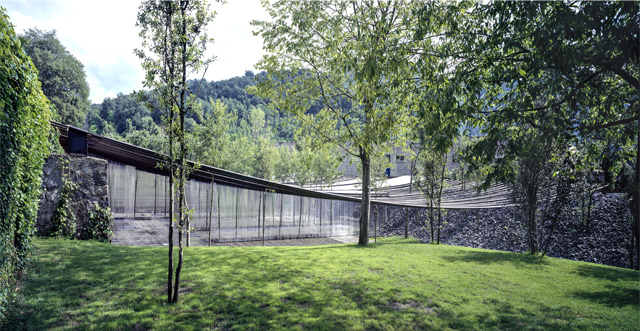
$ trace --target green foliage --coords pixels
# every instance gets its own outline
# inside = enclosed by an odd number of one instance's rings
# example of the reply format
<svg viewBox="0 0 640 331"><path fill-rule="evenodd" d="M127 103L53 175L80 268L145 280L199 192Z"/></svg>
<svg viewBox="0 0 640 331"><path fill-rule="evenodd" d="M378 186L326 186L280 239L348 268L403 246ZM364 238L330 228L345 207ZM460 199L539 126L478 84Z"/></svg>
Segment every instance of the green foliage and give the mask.
<svg viewBox="0 0 640 331"><path fill-rule="evenodd" d="M210 12L207 1L162 1L148 0L140 3L136 25L140 30L139 35L142 40L141 49L136 49L135 53L142 61L142 67L146 74L143 85L153 90L153 100L147 93L139 92L139 98L145 101L151 110L154 101L162 113L164 130L167 137L165 150L169 164L171 193L170 204L169 250L168 303L178 303L179 288L183 259L183 230L186 230L187 238L186 245L190 245L190 233L189 210L185 196L185 186L191 167L186 163L189 152L196 143L195 139L190 139L197 133L194 129L195 121L191 120L191 127L186 126L187 115L191 114L199 119L202 115L201 110L202 103L195 98L197 91L191 90L188 80L189 74L205 71L214 58L204 58L207 47L213 40L208 36L207 27L214 17L216 12ZM173 287L173 229L174 205L173 196L174 188L178 195L178 231L179 261L175 271L175 287Z"/></svg>
<svg viewBox="0 0 640 331"><path fill-rule="evenodd" d="M69 180L67 175L63 175L63 184L60 192L60 196L58 202L51 219L51 226L48 232L49 232L49 236L74 239L76 235L76 217L70 205L71 199L73 194L77 188L77 184L73 183Z"/></svg>
<svg viewBox="0 0 640 331"><path fill-rule="evenodd" d="M210 100L211 110L203 115L202 125L194 124L194 140L197 141L190 153L190 158L204 164L269 180L277 180L284 183L293 182L301 186L312 184L329 184L342 174L336 170L340 164L339 151L331 146L312 146L305 134L299 134L295 146L282 145L278 147L273 133L275 130L265 118L265 111L259 107L252 107L246 121L241 119L239 127L234 125L237 121L237 116L229 111L225 103L220 100Z"/></svg>
<svg viewBox="0 0 640 331"><path fill-rule="evenodd" d="M311 168L312 180L315 185L326 186L331 186L335 180L339 179L344 174L338 168L342 162L341 151L339 147L330 145L328 145L316 149L312 155Z"/></svg>
<svg viewBox="0 0 640 331"><path fill-rule="evenodd" d="M291 142L295 140L297 124L286 115L273 110L260 98L244 90L252 87L266 74L262 73L257 75L247 75L217 82L197 81L188 81L189 88L200 91L194 105L202 109L201 117L192 112L186 113L185 130L189 136L188 158L201 163L244 174L267 179L276 179L283 182L297 182L293 178L303 179L305 185L309 183L328 185L341 174L336 170L340 162L338 149L327 146L312 147L303 153L288 149L276 148L277 143L283 141ZM138 92L147 103L138 100L132 95L118 94L117 98L105 98L102 104L94 105L88 116L89 131L153 150L167 152L167 144L166 128L162 128L163 112L157 93ZM293 171L302 171L306 174L292 174ZM306 154L305 159L298 157Z"/></svg>
<svg viewBox="0 0 640 331"><path fill-rule="evenodd" d="M449 175L452 179L461 181L461 189L462 191L466 190L470 182L474 184L479 182L483 182L484 178L483 174L486 170L486 166L481 165L472 170L469 166L467 158L470 152L470 149L474 142L472 139L478 139L469 137L464 134L456 138L456 144L454 144L452 159L452 163L458 163L458 167L452 170Z"/></svg>
<svg viewBox="0 0 640 331"><path fill-rule="evenodd" d="M277 165L278 155L277 147L273 143L273 142L266 137L262 136L256 141L255 150L255 163L253 175L257 177L269 180L273 180L275 176L275 170Z"/></svg>
<svg viewBox="0 0 640 331"><path fill-rule="evenodd" d="M531 128L527 134L526 139L522 139L521 143L527 147L516 160L517 171L514 183L512 187L512 200L521 206L521 211L516 216L527 230L528 240L528 250L530 254L536 254L540 251L539 240L539 227L538 225L540 216L538 210L540 201L550 198L550 194L552 191L553 179L552 175L556 169L553 159L558 152L557 147L557 143L547 141L543 135L538 130Z"/></svg>
<svg viewBox="0 0 640 331"><path fill-rule="evenodd" d="M50 100L54 110L58 113L63 123L83 128L85 118L89 112L90 104L88 97L90 92L83 64L79 61L61 44L56 35L56 30L44 31L34 28L26 31L21 37L26 41L24 49L38 70L38 78L41 83L42 90L46 97Z"/></svg>
<svg viewBox="0 0 640 331"><path fill-rule="evenodd" d="M46 240L38 240L33 266L24 284L22 304L5 327L9 330L88 329L138 329L161 330L170 329L307 330L451 330L634 330L640 328L638 317L640 288L638 271L575 261L513 253L442 245L425 245L412 240L379 237L379 243L365 249L351 244L304 247L192 247L189 252L191 270L183 278L184 292L180 306L163 304L159 284L166 280L166 249L159 247L123 247L95 242Z"/></svg>
<svg viewBox="0 0 640 331"><path fill-rule="evenodd" d="M384 149L378 149L375 154L371 156L371 175L371 189L373 190L374 194L378 194L380 191L389 186L387 181L388 177L386 175L386 169L392 169L396 164L390 160L390 154L385 154L384 151L389 149ZM358 186L362 185L362 170L361 161L358 159L355 160L356 165L356 169L358 174Z"/></svg>
<svg viewBox="0 0 640 331"><path fill-rule="evenodd" d="M85 240L95 240L110 243L113 235L112 229L113 223L113 216L109 207L104 208L94 202L93 208L90 212L88 222L81 231L80 239Z"/></svg>
<svg viewBox="0 0 640 331"><path fill-rule="evenodd" d="M16 34L4 8L0 8L0 321L4 319L8 306L8 301L13 291L18 275L23 271L30 252L41 188L42 167L45 158L48 154L49 120L52 116L47 99L42 92L35 67L24 51L22 43Z"/></svg>
<svg viewBox="0 0 640 331"><path fill-rule="evenodd" d="M361 160L363 177L360 240L363 245L368 243L368 226L370 207L370 158L382 146L404 146L411 132L411 95L403 85L415 76L411 69L414 58L413 50L417 46L410 33L412 28L410 15L420 4L388 1L336 2L304 2L276 1L272 3L262 2L272 20L251 22L259 29L256 33L264 39L264 47L267 53L255 67L268 73L266 78L260 81L255 92L264 99L269 99L272 107L295 117L303 128L308 129L315 145L333 144L340 147L347 153ZM318 112L309 112L309 108L320 105Z"/></svg>
<svg viewBox="0 0 640 331"><path fill-rule="evenodd" d="M69 159L61 158L61 175L62 185L58 202L51 219L51 225L47 232L48 235L53 237L74 239L76 235L77 220L75 214L71 208L71 200L74 193L78 189L78 184L72 182L70 179Z"/></svg>
<svg viewBox="0 0 640 331"><path fill-rule="evenodd" d="M431 148L425 148L418 154L416 162L414 181L415 186L423 195L429 208L426 210L431 237L431 242L440 244L440 232L442 225L442 215L445 211L441 207L442 192L446 185L445 180L447 159L445 154L439 153Z"/></svg>
<svg viewBox="0 0 640 331"><path fill-rule="evenodd" d="M478 141L469 153L476 163L495 164L485 179L484 188L497 181L512 181L515 177L515 156L523 154L521 141L524 137L518 127L533 126L546 131L545 135L568 141L575 146L579 144L589 152L574 165L583 169L595 160L602 160L602 151L588 146L604 141L613 146L613 153L619 155L626 154L625 148L637 144L638 130L637 122L640 105L640 64L639 49L640 19L638 2L496 2L480 3L428 4L421 13L419 30L428 28L444 19L448 37L441 46L442 56L450 63L455 63L455 70L439 71L436 77L424 75L423 79L447 81L446 87L439 96L444 104L440 118L455 118L459 120L471 120L470 125L481 128L484 138ZM630 159L626 158L614 158L623 163ZM497 154L503 154L502 161L498 161ZM460 6L468 6L461 11Z"/></svg>
<svg viewBox="0 0 640 331"><path fill-rule="evenodd" d="M203 124L194 129L198 142L194 147L192 155L193 159L205 164L226 169L231 161L225 157L232 156L225 153L225 149L228 149L231 137L230 132L231 127L238 117L235 114L227 112L227 106L219 100L214 101L210 99L211 110L203 115Z"/></svg>
<svg viewBox="0 0 640 331"><path fill-rule="evenodd" d="M532 150L541 144L582 149L582 157L574 161L572 168L561 167L562 176L571 177L573 169L589 171L598 162L608 183L613 183L614 172L635 159L635 185L628 186L635 223L634 236L640 239L640 178L639 143L640 131L640 4L636 2L512 2L495 1L489 2L427 3L418 13L416 37L420 38L435 26L441 26L446 34L435 53L442 60L433 62L434 53L425 52L418 63L420 79L425 86L438 85L427 99L435 100L439 107L438 111L420 113L425 123L464 123L481 129L482 136L469 151L466 158L472 169L480 165L490 165L480 189L486 189L494 182L514 182L520 174L518 168L518 157L529 158ZM451 130L436 134L451 142L456 130ZM541 140L530 141L532 128L536 129ZM640 253L640 240L636 240L636 255Z"/></svg>
<svg viewBox="0 0 640 331"><path fill-rule="evenodd" d="M110 123L119 135L123 135L129 128L126 121L130 119L133 129L140 130L146 127L145 119L151 115L150 110L146 107L144 103L140 102L131 94L126 95L119 92L115 98L105 98L100 105L91 110L88 120L88 124L90 128L94 127L95 133L102 134L106 128L103 122Z"/></svg>

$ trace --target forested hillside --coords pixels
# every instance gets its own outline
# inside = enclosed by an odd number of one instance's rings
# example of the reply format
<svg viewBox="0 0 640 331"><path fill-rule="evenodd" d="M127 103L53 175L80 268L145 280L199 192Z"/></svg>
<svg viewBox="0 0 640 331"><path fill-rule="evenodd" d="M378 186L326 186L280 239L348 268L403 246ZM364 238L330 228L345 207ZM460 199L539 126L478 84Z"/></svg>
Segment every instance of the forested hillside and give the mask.
<svg viewBox="0 0 640 331"><path fill-rule="evenodd" d="M264 73L255 74L251 71L246 71L244 76L216 82L194 80L190 82L190 88L197 96L197 109L187 114L185 126L191 137L190 159L229 170L268 179L305 185L313 183L327 183L339 176L337 166L341 163L340 152L334 148L314 148L306 134L300 135L306 138L297 138L295 132L302 130L294 119L289 115L283 115L267 106L268 101L247 92L247 87L255 86L259 79L265 77ZM158 151L164 151L161 112L156 110L152 111L134 93L128 94L119 93L115 98L105 98L101 104L93 104L87 119L87 127L89 131L136 145ZM150 100L154 98L147 92L143 92ZM312 107L308 112L313 113L319 110Z"/></svg>
<svg viewBox="0 0 640 331"><path fill-rule="evenodd" d="M188 114L187 127L192 129L195 125L203 123L203 118L209 115L212 111L212 103L219 99L227 107L227 112L235 115L237 119L231 129L234 132L238 132L238 128L242 127L244 122L249 125L252 109L258 108L264 113L265 123L274 133L274 138L278 141L293 141L293 127L286 124L285 118L266 107L267 101L246 92L246 87L256 85L258 77L264 77L264 73L256 75L251 71L246 71L244 76L216 82L203 80L194 80L190 82L191 90L197 92L197 97L200 109ZM147 131L147 133L156 134L153 125L148 118L149 116L157 126L161 123L160 112L151 111L132 94L119 93L115 98L105 98L100 104L93 104L87 120L87 126L90 131L115 138L125 138L135 131ZM144 145L150 147L149 142L141 141Z"/></svg>

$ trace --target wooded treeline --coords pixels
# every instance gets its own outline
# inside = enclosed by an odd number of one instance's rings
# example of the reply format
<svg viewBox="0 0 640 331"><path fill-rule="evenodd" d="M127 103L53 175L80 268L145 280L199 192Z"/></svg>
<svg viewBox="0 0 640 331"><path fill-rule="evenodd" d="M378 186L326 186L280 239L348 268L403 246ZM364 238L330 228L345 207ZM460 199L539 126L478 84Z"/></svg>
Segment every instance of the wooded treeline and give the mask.
<svg viewBox="0 0 640 331"><path fill-rule="evenodd" d="M189 159L207 164L215 164L224 169L262 178L301 185L329 183L340 175L336 170L342 159L340 151L334 148L314 149L309 140L305 138L303 132L295 119L272 109L265 100L247 92L247 88L256 85L258 79L265 76L264 72L256 75L247 70L244 76L216 82L195 80L188 81L190 91L198 91L196 101L201 109L199 113L188 113L185 120L185 129L192 132L197 142L189 155ZM163 149L164 133L160 126L161 111L152 111L136 95L119 93L115 98L105 98L101 104L93 104L87 118L87 127L89 131L146 148L159 151ZM216 153L215 160L210 155ZM310 112L318 110L311 108Z"/></svg>

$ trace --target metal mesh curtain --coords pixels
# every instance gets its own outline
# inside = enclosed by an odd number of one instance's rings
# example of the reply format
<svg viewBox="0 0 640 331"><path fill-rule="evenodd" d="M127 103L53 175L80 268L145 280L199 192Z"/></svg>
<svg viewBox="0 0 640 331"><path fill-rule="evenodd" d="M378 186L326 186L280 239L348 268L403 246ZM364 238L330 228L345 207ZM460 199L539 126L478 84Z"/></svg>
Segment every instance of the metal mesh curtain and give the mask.
<svg viewBox="0 0 640 331"><path fill-rule="evenodd" d="M185 186L187 205L190 210L191 246L203 246L219 242L307 238L357 235L359 227L356 215L360 205L355 202L314 198L261 191L190 180ZM153 244L154 239L159 246L166 242L169 220L168 209L169 197L168 177L147 172L109 160L109 195L111 208L115 218L114 235L115 239L124 238L129 241L120 243L132 245ZM145 238L145 242L136 242L136 238Z"/></svg>

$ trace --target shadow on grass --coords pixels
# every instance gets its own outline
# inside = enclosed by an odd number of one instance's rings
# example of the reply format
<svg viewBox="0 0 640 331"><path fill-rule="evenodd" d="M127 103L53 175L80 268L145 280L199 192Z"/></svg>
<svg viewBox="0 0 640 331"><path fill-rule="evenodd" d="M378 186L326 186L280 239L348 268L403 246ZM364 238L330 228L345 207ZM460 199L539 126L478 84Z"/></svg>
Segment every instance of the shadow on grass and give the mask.
<svg viewBox="0 0 640 331"><path fill-rule="evenodd" d="M635 270L619 268L608 267L591 264L589 265L581 265L577 267L575 273L583 277L590 277L604 280L613 281L640 281L640 272Z"/></svg>
<svg viewBox="0 0 640 331"><path fill-rule="evenodd" d="M484 251L467 250L463 251L458 251L456 255L443 256L442 258L446 260L454 263L458 262L475 263L483 265L498 264L508 264L517 268L526 268L543 269L549 263L547 259L539 256L522 253L517 253L497 251Z"/></svg>
<svg viewBox="0 0 640 331"><path fill-rule="evenodd" d="M617 286L613 286L605 291L577 291L573 293L573 296L577 298L588 300L594 303L608 306L614 308L619 308L627 306L634 306L638 307L640 302L640 291L637 289Z"/></svg>
<svg viewBox="0 0 640 331"><path fill-rule="evenodd" d="M132 250L95 242L87 244L71 241L61 250L51 241L39 248L29 267L29 272L23 281L25 287L21 301L17 303L15 313L10 315L6 326L8 330L38 330L62 328L68 328L80 330L97 327L90 320L94 320L94 310L110 310L119 302L126 301L130 298L136 298L135 304L143 311L151 306L137 294L142 293L136 285L147 277L153 277L159 270L158 263L162 257L160 254L152 254L148 251L138 250L136 254L132 254ZM127 312L119 312L112 320L121 321L131 315ZM87 306L96 306L96 302L100 302L101 308ZM109 329L103 325L98 328Z"/></svg>
<svg viewBox="0 0 640 331"><path fill-rule="evenodd" d="M465 330L475 330L479 329L484 330L490 329L505 330L572 330L576 329L575 324L578 320L578 316L568 308L551 308L544 305L540 305L534 309L515 308L511 303L494 299L489 299L484 302L494 314L487 313L487 312L475 314L460 314L454 309L449 309L439 314L439 317L447 321L449 326L454 329Z"/></svg>
<svg viewBox="0 0 640 331"><path fill-rule="evenodd" d="M350 268L340 272L326 272L317 260L318 250L348 255L355 249L371 249L392 243L381 243L367 247L351 245L312 248L260 249L238 249L234 248L186 250L180 302L174 305L166 305L167 249L123 248L100 244L92 244L77 248L58 250L56 243L50 242L38 252L34 260L25 300L19 307L21 312L8 325L9 330L76 329L120 329L124 330L167 329L304 329L332 330L363 329L562 329L576 327L577 311L569 308L554 309L541 305L533 309L514 308L510 303L497 299L483 301L488 309L475 313L447 302L447 297L428 297L420 291L411 291L397 285L380 287L376 277L389 277L383 273L350 274ZM502 263L523 267L541 267L547 262L531 256L502 252L456 251L455 255L445 257L453 261L485 264ZM408 300L404 292L411 292Z"/></svg>
<svg viewBox="0 0 640 331"><path fill-rule="evenodd" d="M634 270L630 270L592 265L579 265L576 269L575 273L582 277L590 277L611 282L606 291L577 291L573 293L574 297L588 300L594 303L604 305L611 307L640 306L640 273Z"/></svg>

